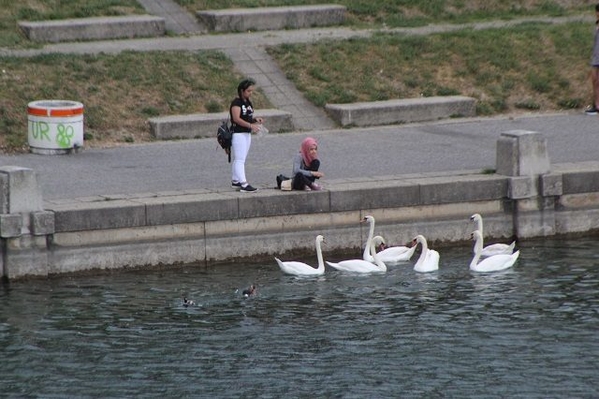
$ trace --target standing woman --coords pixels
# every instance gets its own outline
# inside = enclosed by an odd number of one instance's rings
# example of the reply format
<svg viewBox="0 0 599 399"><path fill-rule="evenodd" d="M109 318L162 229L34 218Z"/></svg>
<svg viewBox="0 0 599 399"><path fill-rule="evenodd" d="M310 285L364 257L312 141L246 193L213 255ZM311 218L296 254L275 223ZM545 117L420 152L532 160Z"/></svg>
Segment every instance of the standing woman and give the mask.
<svg viewBox="0 0 599 399"><path fill-rule="evenodd" d="M245 172L245 163L251 144L251 134L259 132L260 126L263 122L263 118L254 118L254 110L250 98L254 89L255 81L251 79L245 79L239 83L237 90L238 97L233 100L230 107L230 113L233 131L232 142L232 152L233 156L232 171L232 188L238 189L242 192L254 192L258 190L247 183Z"/></svg>

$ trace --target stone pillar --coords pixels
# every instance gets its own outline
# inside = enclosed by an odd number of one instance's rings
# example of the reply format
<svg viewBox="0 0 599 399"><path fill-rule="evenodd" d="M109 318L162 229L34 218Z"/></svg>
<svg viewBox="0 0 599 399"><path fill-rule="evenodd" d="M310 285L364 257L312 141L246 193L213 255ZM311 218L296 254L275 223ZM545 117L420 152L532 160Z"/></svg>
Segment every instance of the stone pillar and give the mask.
<svg viewBox="0 0 599 399"><path fill-rule="evenodd" d="M0 249L2 254L0 262L0 277L11 279L26 276L44 276L48 274L48 259L47 236L54 233L54 212L43 211L43 202L40 188L34 171L30 169L16 166L5 166L0 168Z"/></svg>
<svg viewBox="0 0 599 399"><path fill-rule="evenodd" d="M555 197L561 195L561 174L551 174L549 158L547 151L546 139L538 132L519 130L503 132L497 143L496 173L509 176L508 187L508 198L513 200L513 218L514 232L517 237L528 237L554 235L556 230L555 221Z"/></svg>

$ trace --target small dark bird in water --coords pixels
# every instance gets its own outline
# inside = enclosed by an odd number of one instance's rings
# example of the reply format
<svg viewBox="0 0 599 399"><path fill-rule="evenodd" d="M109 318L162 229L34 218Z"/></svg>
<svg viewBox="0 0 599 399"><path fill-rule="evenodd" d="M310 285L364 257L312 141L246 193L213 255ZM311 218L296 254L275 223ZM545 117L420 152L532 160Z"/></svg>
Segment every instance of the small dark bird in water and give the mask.
<svg viewBox="0 0 599 399"><path fill-rule="evenodd" d="M183 305L184 307L193 306L195 305L195 303L194 301L187 298L188 297L183 297Z"/></svg>
<svg viewBox="0 0 599 399"><path fill-rule="evenodd" d="M257 289L255 285L250 285L248 288L242 291L243 296L247 298L247 297L255 295L257 291Z"/></svg>

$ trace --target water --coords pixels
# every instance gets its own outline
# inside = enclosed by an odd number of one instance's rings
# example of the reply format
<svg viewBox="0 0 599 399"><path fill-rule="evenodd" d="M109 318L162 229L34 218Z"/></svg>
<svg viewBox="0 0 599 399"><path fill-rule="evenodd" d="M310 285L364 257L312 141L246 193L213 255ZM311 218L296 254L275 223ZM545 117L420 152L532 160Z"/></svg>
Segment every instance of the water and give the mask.
<svg viewBox="0 0 599 399"><path fill-rule="evenodd" d="M471 247L437 248L442 256L438 273L417 275L409 264L392 267L386 274L365 276L347 275L328 269L324 277L299 279L281 274L274 260L266 264L221 266L208 269L197 267L146 272L117 272L95 276L64 277L41 281L15 282L0 290L0 397L15 398L120 398L124 397L231 398L247 397L420 398L508 397L513 398L599 398L599 253L596 238L521 242L521 257L513 269L496 274L476 275L468 270ZM253 282L258 285L258 295L244 299L240 292ZM186 295L198 305L184 308L181 297ZM316 265L315 255L304 260Z"/></svg>

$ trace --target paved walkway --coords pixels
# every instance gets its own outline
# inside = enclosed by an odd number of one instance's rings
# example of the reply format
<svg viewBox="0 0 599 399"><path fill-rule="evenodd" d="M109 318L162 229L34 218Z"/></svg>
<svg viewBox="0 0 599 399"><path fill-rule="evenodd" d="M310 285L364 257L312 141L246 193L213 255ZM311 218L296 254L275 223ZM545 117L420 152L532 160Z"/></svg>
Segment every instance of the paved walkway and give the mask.
<svg viewBox="0 0 599 399"><path fill-rule="evenodd" d="M370 128L312 131L308 133L319 141L325 189L338 182L387 180L390 176L401 176L420 173L451 174L495 168L496 143L503 132L513 130L530 130L540 132L547 138L549 156L552 163L591 162L598 169L597 152L599 145L599 118L578 113L567 113L486 118L456 119L428 123ZM123 147L106 149L87 149L78 154L59 156L48 156L32 154L0 155L0 165L13 165L30 168L36 171L45 201L70 202L74 199L95 200L127 197L179 195L193 192L216 191L233 192L230 187L230 165L215 140L202 139L128 145ZM280 173L290 174L292 159L306 133L293 133L268 135L254 139L246 165L247 176L251 184L263 189L256 194L237 194L242 195L262 195L275 186L275 176Z"/></svg>

